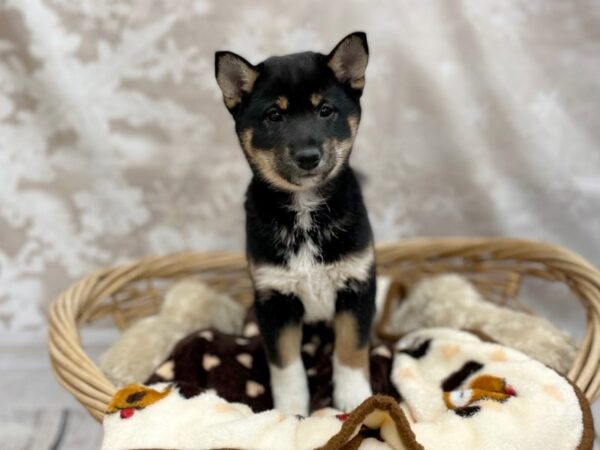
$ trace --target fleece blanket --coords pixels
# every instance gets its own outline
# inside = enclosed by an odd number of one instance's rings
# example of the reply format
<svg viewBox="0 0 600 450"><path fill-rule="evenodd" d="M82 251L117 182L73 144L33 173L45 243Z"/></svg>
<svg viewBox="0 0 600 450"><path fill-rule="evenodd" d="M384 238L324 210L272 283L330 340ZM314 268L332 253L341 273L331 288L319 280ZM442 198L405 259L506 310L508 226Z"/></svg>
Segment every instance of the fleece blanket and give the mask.
<svg viewBox="0 0 600 450"><path fill-rule="evenodd" d="M274 407L271 395L268 365L252 308L248 315L242 336L235 336L210 329L191 334L177 344L165 362L161 364L145 384L151 384L159 382L177 382L182 390L193 392L212 388L228 401L244 403L257 413ZM303 327L302 359L307 372L311 397L310 409L314 411L323 408L332 406L332 356L334 335L332 329L323 323L308 324ZM370 358L371 382L373 392L391 396L399 400L399 395L389 376L392 364L393 344L371 346Z"/></svg>
<svg viewBox="0 0 600 450"><path fill-rule="evenodd" d="M310 417L288 416L272 408L260 350L247 347L258 338L250 323L244 336L225 336L213 330L203 330L181 342L168 360L158 368L151 385L130 385L120 390L109 405L105 419L103 449L270 449L311 450L317 449L470 450L524 449L533 450L587 450L592 448L594 431L588 403L576 387L553 370L519 352L489 341L473 333L441 328L424 329L408 334L390 347L380 346L372 348L373 385L381 387L384 394L371 397L353 411L346 414L326 406L330 400L329 386L320 393L318 383L312 382L313 412ZM327 358L327 335L317 333L324 342L314 343L309 333L305 339L316 346L303 349L305 363L314 357L314 365L307 364L307 371L316 370L312 377L320 377L319 368L329 369L321 358ZM229 347L221 345L229 341Z"/></svg>

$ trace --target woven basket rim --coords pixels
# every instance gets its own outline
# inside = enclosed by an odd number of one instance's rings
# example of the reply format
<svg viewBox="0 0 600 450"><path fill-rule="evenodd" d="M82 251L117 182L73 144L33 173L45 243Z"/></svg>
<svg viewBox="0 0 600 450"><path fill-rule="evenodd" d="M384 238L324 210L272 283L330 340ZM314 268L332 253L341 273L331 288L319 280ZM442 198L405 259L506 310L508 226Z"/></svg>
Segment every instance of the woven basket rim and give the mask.
<svg viewBox="0 0 600 450"><path fill-rule="evenodd" d="M238 251L211 251L201 252L185 251L162 256L151 256L119 266L99 270L84 277L72 285L51 304L49 318L49 352L53 370L58 380L97 420L101 421L106 406L117 389L100 370L82 348L79 330L91 316L98 303L130 283L151 278L172 278L180 275L208 271L215 274L246 273L245 255ZM584 306L587 317L586 332L575 360L567 376L579 387L589 400L595 400L600 394L600 273L590 262L573 252L557 245L523 238L497 237L493 238L444 237L440 238L417 238L394 242L383 242L376 246L377 268L384 270L409 263L416 267L427 267L431 262L456 258L467 261L504 261L515 264L538 264L540 273L548 273L548 278L565 283Z"/></svg>

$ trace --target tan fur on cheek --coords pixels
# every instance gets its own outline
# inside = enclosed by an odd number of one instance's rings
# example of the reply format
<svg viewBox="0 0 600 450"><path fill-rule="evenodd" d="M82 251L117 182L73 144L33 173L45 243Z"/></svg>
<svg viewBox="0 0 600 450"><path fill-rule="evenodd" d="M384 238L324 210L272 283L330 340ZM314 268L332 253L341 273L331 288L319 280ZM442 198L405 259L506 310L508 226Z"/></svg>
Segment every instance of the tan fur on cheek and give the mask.
<svg viewBox="0 0 600 450"><path fill-rule="evenodd" d="M349 138L341 141L335 140L333 142L334 149L338 162L341 162L346 159L351 150L353 143L353 139Z"/></svg>
<svg viewBox="0 0 600 450"><path fill-rule="evenodd" d="M334 166L330 173L328 174L327 178L330 179L337 175L338 172L340 171L348 157L353 145L353 141L352 137L344 140L333 139L326 141L325 145L328 152L332 152L334 156L335 160Z"/></svg>
<svg viewBox="0 0 600 450"><path fill-rule="evenodd" d="M261 175L267 182L280 189L288 191L300 191L302 188L289 182L278 175L275 169L274 157L270 154L265 152L258 152L254 160L257 168Z"/></svg>
<svg viewBox="0 0 600 450"><path fill-rule="evenodd" d="M351 137L343 140L332 139L325 145L334 152L336 161L334 168L329 175L328 178L335 176L339 171L350 154L358 128L359 120L358 116L349 116L347 120L350 131Z"/></svg>
<svg viewBox="0 0 600 450"><path fill-rule="evenodd" d="M277 106L282 110L286 110L288 108L289 104L289 103L288 99L284 96L279 96L276 101Z"/></svg>
<svg viewBox="0 0 600 450"><path fill-rule="evenodd" d="M252 145L253 129L246 129L241 132L239 136L241 145L243 150L249 157L253 157L256 151Z"/></svg>
<svg viewBox="0 0 600 450"><path fill-rule="evenodd" d="M351 150L357 133L359 120L357 116L349 116L347 120L350 128L351 137L347 139L335 142L336 157L339 161L343 161L348 158L348 156Z"/></svg>
<svg viewBox="0 0 600 450"><path fill-rule="evenodd" d="M301 336L301 330L299 326L291 325L282 330L278 338L277 346L281 367L286 367L300 358Z"/></svg>
<svg viewBox="0 0 600 450"><path fill-rule="evenodd" d="M342 365L354 368L362 369L367 377L369 376L369 362L368 345L359 347L358 325L357 320L351 313L342 312L337 315L334 322L335 336L335 354Z"/></svg>
<svg viewBox="0 0 600 450"><path fill-rule="evenodd" d="M320 104L322 100L322 96L320 94L314 93L313 93L310 98L310 101L313 106L316 107Z"/></svg>
<svg viewBox="0 0 600 450"><path fill-rule="evenodd" d="M359 118L356 116L349 116L347 120L351 131L352 140L356 137L359 122Z"/></svg>
<svg viewBox="0 0 600 450"><path fill-rule="evenodd" d="M263 150L255 148L252 144L253 133L252 129L246 129L240 133L240 142L243 150L252 164L263 178L272 185L280 189L288 191L298 191L302 188L293 184L284 179L278 175L275 169L275 160L273 152Z"/></svg>

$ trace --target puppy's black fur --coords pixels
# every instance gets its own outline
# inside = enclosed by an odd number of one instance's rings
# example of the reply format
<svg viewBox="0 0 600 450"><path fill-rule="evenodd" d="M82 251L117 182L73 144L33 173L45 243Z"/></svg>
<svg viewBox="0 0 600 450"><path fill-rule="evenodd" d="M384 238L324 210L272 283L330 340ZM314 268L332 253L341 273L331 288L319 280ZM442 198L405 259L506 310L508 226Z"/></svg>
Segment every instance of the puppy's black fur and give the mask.
<svg viewBox="0 0 600 450"><path fill-rule="evenodd" d="M340 261L346 256L363 250L372 246L372 233L359 185L351 168L347 165L337 177L321 188L323 203L311 213L314 226L305 232L296 226L296 213L289 208L292 194L277 191L258 177L253 178L248 189L245 205L246 217L247 255L254 264L273 264L285 267L290 255L297 253L302 245L309 239L319 248L315 255L315 262L325 264ZM271 291L267 295L256 293L257 299L278 299L283 301L259 301L255 303L259 324L269 352L276 362L279 358L274 348L279 331L291 322L300 323L304 314L304 308L301 301L294 295L282 295ZM336 302L336 312L347 311L355 314L358 322L359 346L367 345L374 311L375 283L374 263L369 269L371 273L366 281L358 281L350 279L346 282L348 289L338 290ZM281 245L275 238L283 229L293 236L290 246ZM335 230L329 234L326 230Z"/></svg>
<svg viewBox="0 0 600 450"><path fill-rule="evenodd" d="M309 52L270 58L255 66L232 52L217 52L215 56L216 76L227 106L233 117L240 142L254 175L245 197L247 254L255 287L257 318L272 368L272 381L276 406L305 414L305 407L284 399L285 389L281 381L278 395L276 378L289 376L279 374L299 357L299 335L296 331L305 320L335 320L337 337L335 352L341 375L333 382L344 384L344 367L364 370L368 359L364 357L375 307L375 271L372 244L372 233L358 181L348 162L361 114L360 99L364 85L364 74L369 56L365 33L353 33L345 38L327 55ZM340 408L353 408L367 393L363 385L361 393L343 393L353 386L336 386L334 399Z"/></svg>

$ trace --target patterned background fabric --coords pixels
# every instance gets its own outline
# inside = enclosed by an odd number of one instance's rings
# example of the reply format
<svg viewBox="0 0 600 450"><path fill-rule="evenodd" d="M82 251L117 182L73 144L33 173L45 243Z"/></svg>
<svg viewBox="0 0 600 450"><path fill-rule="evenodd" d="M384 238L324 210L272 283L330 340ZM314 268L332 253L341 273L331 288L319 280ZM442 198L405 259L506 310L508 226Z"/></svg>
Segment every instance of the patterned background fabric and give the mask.
<svg viewBox="0 0 600 450"><path fill-rule="evenodd" d="M232 120L224 107L213 74L213 52L218 49L231 49L255 63L270 55L309 49L328 52L347 32L367 30L371 51L364 101L364 113L353 155L353 165L367 176L365 194L378 241L433 235L513 235L542 239L565 245L600 265L600 21L600 0L454 0L450 1L360 0L278 2L274 1L150 0L0 0L0 338L44 343L45 315L49 301L73 280L96 268L151 254L160 254L183 249L241 249L243 245L243 195L250 173L234 136Z"/></svg>

